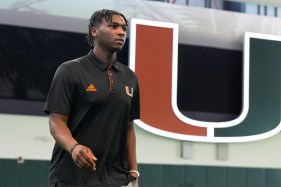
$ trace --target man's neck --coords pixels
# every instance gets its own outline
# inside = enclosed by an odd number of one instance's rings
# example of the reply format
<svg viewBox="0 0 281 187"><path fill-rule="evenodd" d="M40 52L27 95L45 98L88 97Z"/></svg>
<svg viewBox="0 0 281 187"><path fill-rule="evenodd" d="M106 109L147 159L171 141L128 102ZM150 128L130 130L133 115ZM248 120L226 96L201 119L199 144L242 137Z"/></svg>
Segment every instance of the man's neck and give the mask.
<svg viewBox="0 0 281 187"><path fill-rule="evenodd" d="M94 54L104 62L108 64L111 64L115 62L116 58L116 52L112 53L102 50L101 50L98 48L94 48L93 50Z"/></svg>

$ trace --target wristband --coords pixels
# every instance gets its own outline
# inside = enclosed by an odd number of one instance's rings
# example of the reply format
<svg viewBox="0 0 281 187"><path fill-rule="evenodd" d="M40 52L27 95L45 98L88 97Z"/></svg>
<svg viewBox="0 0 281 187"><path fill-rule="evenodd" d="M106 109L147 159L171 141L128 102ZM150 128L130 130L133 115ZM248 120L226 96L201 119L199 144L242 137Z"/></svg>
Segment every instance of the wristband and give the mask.
<svg viewBox="0 0 281 187"><path fill-rule="evenodd" d="M138 178L140 175L140 173L136 170L130 170L129 173L136 173Z"/></svg>
<svg viewBox="0 0 281 187"><path fill-rule="evenodd" d="M75 143L71 149L70 151L70 155L72 155L73 150L77 147L75 146L81 145L79 143Z"/></svg>

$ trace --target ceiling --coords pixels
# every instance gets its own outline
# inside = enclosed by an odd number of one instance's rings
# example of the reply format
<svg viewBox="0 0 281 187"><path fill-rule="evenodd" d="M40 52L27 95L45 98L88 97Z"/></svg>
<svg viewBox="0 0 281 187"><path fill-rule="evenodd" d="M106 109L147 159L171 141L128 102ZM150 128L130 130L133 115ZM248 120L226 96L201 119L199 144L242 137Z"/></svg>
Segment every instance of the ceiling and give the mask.
<svg viewBox="0 0 281 187"><path fill-rule="evenodd" d="M281 0L225 0L228 1L233 1L240 2L253 3L263 5L273 6L277 7L281 7Z"/></svg>

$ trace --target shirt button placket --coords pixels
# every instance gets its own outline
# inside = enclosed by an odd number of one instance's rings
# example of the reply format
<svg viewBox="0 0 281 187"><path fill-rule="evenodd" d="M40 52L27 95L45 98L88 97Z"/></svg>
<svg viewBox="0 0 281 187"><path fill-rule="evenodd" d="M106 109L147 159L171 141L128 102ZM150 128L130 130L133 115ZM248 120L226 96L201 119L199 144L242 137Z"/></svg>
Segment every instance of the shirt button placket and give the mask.
<svg viewBox="0 0 281 187"><path fill-rule="evenodd" d="M111 63L108 67L107 72L108 73L109 85L110 91L112 91L112 86L114 82L113 80L112 73L112 65Z"/></svg>

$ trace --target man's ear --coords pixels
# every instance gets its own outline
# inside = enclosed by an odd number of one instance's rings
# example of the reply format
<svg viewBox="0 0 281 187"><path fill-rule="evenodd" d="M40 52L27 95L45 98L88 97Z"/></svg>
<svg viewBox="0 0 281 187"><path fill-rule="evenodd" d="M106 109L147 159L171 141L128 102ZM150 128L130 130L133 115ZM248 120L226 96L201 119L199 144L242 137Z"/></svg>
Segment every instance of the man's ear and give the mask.
<svg viewBox="0 0 281 187"><path fill-rule="evenodd" d="M97 31L96 27L91 27L91 33L92 37L96 38L97 36Z"/></svg>

